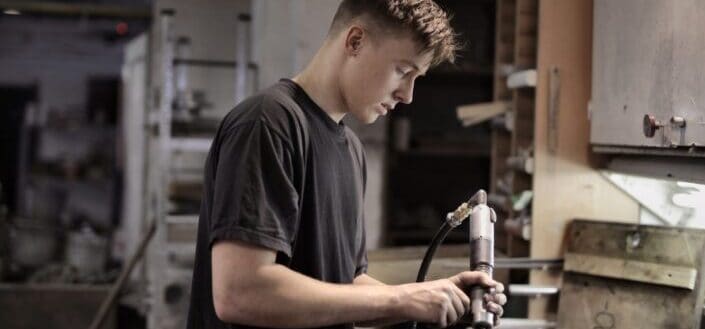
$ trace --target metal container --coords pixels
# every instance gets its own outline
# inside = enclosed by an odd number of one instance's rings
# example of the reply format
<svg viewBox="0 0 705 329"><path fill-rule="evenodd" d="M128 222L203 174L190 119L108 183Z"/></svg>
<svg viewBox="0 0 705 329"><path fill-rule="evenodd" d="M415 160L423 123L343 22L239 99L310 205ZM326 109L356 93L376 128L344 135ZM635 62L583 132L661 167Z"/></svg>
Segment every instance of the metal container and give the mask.
<svg viewBox="0 0 705 329"><path fill-rule="evenodd" d="M66 263L74 267L81 274L99 274L104 271L108 255L108 239L98 235L88 228L85 228L80 231L68 233L66 242L65 255Z"/></svg>

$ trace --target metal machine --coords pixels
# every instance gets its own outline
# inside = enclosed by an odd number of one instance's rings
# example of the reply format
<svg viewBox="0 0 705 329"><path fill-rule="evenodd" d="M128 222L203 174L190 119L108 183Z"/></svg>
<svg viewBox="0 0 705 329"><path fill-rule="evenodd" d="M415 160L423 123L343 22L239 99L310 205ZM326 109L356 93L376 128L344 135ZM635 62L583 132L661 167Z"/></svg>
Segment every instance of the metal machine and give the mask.
<svg viewBox="0 0 705 329"><path fill-rule="evenodd" d="M468 201L463 203L454 211L447 214L446 220L434 237L425 255L420 267L417 278L417 282L424 282L432 259L438 247L452 229L458 226L470 216L469 232L470 258L470 271L483 271L492 278L494 266L494 225L497 220L495 211L487 205L487 193L483 190L478 190ZM482 286L473 286L468 294L471 299L471 313L466 320L474 329L489 329L494 327L495 315L487 310L483 296L490 291ZM411 328L417 327L415 321Z"/></svg>
<svg viewBox="0 0 705 329"><path fill-rule="evenodd" d="M149 32L130 43L127 48L123 71L125 127L127 164L124 214L126 255L135 254L142 236L155 224L156 229L142 262L138 263L120 302L129 305L146 316L148 328L157 329L181 328L186 320L195 247L203 165L218 123L233 105L257 89L257 66L250 61L251 5L249 0L209 2L208 7L196 0L155 1L153 25Z"/></svg>

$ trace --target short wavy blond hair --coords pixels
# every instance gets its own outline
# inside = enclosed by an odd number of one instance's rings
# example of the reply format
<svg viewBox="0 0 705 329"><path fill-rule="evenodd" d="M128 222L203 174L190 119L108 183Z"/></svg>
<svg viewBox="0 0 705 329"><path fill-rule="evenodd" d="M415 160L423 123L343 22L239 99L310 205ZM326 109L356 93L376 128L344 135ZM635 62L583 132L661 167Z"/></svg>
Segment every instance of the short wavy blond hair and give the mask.
<svg viewBox="0 0 705 329"><path fill-rule="evenodd" d="M455 59L455 54L459 47L457 37L450 24L450 19L447 13L432 0L343 0L339 6L333 20L330 31L331 34L336 34L349 25L353 19L360 17L386 32L393 32L402 33L406 31L410 32L421 47L421 53L432 52L431 67L447 61L453 63Z"/></svg>

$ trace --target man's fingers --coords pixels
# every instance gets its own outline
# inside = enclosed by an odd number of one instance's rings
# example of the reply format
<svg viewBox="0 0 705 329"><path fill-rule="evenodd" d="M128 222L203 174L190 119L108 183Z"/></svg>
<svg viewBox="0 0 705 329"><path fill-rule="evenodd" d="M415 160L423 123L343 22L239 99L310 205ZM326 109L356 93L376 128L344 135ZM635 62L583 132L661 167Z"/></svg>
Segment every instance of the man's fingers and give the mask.
<svg viewBox="0 0 705 329"><path fill-rule="evenodd" d="M465 312L465 309L463 304L462 301L459 296L455 295L452 299L453 307L452 314L453 312L455 316L455 320L453 322L463 316Z"/></svg>
<svg viewBox="0 0 705 329"><path fill-rule="evenodd" d="M474 285L479 284L489 287L495 287L498 283L490 278L486 273L478 271L466 271L457 275L458 279L459 279L461 284L465 287Z"/></svg>
<svg viewBox="0 0 705 329"><path fill-rule="evenodd" d="M501 317L503 314L503 307L493 302L488 302L487 305L487 310L493 313L498 317Z"/></svg>
<svg viewBox="0 0 705 329"><path fill-rule="evenodd" d="M454 290L460 301L462 305L462 312L461 316L466 314L469 310L470 306L470 299L465 292L456 286L453 286Z"/></svg>
<svg viewBox="0 0 705 329"><path fill-rule="evenodd" d="M501 283L497 282L497 284L494 288L495 292L499 294L503 293L505 288L504 289L504 285Z"/></svg>
<svg viewBox="0 0 705 329"><path fill-rule="evenodd" d="M456 298L450 296L451 300L451 304L446 311L445 318L446 320L444 325L443 323L443 327L446 327L451 325L457 321L458 317L458 315L456 311L455 311Z"/></svg>
<svg viewBox="0 0 705 329"><path fill-rule="evenodd" d="M457 320L458 318L456 314L451 310L450 309L446 315L446 322L443 326L443 328L453 325Z"/></svg>
<svg viewBox="0 0 705 329"><path fill-rule="evenodd" d="M502 305L506 304L507 300L507 296L505 294L499 293L493 293L489 294L486 294L483 299L487 302L493 302L497 304Z"/></svg>
<svg viewBox="0 0 705 329"><path fill-rule="evenodd" d="M495 303L499 304L500 305L505 305L507 301L507 296L504 294L498 294L496 295L495 296Z"/></svg>

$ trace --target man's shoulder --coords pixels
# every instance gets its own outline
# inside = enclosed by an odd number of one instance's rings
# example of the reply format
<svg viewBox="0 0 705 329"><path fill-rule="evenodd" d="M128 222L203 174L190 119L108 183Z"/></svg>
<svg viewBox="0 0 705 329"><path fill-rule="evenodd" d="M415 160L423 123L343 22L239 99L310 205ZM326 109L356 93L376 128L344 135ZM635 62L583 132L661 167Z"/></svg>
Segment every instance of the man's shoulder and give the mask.
<svg viewBox="0 0 705 329"><path fill-rule="evenodd" d="M300 107L295 100L293 91L283 82L279 82L249 97L234 107L226 116L223 121L223 128L227 131L246 123L260 122L269 128L275 130L279 133L287 136L295 134L302 129L305 120Z"/></svg>

